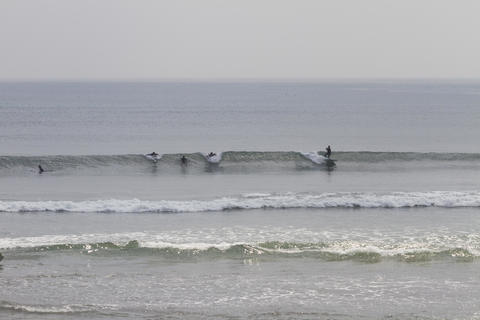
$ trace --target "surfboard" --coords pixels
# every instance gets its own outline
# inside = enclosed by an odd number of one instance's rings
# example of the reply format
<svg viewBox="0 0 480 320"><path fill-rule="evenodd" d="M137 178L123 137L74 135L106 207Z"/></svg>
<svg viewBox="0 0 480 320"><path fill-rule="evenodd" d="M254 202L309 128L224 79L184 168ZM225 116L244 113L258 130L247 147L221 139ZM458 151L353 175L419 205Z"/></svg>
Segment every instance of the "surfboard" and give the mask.
<svg viewBox="0 0 480 320"><path fill-rule="evenodd" d="M161 155L157 154L157 155L146 154L145 157L150 160L154 162L155 163L159 160L161 159Z"/></svg>

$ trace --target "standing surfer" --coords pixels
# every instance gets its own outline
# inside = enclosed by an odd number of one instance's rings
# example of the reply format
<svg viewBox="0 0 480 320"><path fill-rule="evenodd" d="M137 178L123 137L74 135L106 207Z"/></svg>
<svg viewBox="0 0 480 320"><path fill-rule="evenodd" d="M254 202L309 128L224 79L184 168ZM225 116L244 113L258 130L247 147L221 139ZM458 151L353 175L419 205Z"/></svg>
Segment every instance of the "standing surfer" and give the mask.
<svg viewBox="0 0 480 320"><path fill-rule="evenodd" d="M326 149L326 152L325 157L330 158L331 152L331 148L329 144Z"/></svg>

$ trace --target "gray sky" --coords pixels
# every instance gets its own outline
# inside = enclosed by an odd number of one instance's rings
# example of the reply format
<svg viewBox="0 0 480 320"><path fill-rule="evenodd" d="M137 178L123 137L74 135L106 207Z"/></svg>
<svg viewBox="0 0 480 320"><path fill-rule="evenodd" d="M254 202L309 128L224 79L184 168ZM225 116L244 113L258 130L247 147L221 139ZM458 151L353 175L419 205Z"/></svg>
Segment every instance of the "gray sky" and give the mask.
<svg viewBox="0 0 480 320"><path fill-rule="evenodd" d="M151 0L0 0L0 79L246 79L380 78L480 78L480 0L329 0L240 0Z"/></svg>

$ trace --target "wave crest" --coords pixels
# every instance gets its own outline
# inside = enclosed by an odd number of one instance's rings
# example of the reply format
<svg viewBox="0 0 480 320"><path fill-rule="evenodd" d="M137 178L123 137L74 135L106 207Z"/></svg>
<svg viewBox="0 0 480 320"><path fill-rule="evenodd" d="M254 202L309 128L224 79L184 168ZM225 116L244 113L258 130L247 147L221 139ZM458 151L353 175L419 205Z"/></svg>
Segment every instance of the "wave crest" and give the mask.
<svg viewBox="0 0 480 320"><path fill-rule="evenodd" d="M19 248L13 249L36 253L41 252L77 251L83 254L104 255L126 254L135 256L140 255L157 256L161 258L178 260L201 259L248 259L252 258L259 259L282 258L308 258L326 261L355 261L367 263L376 263L386 259L391 259L403 262L421 262L450 259L462 262L470 262L480 257L469 249L460 247L447 248L427 247L412 249L407 246L403 248L388 248L380 244L376 246L369 243L356 243L358 244L331 242L308 243L273 241L255 244L236 243L230 244L188 244L158 243L154 245L147 243L143 246L138 240L132 240L125 244L116 244L112 242L57 244L35 246L27 248Z"/></svg>
<svg viewBox="0 0 480 320"><path fill-rule="evenodd" d="M375 193L326 193L314 194L306 193L268 194L250 194L234 197L224 197L211 200L187 200L183 201L163 200L156 201L135 199L127 200L110 199L106 200L71 201L0 201L0 212L87 212L110 213L160 213L199 212L232 210L265 209L308 208L401 208L424 207L444 207L448 208L463 207L480 207L480 191L432 191L430 192L396 192L379 194Z"/></svg>
<svg viewBox="0 0 480 320"><path fill-rule="evenodd" d="M276 152L248 151L228 151L217 153L216 157L207 158L205 153L163 154L160 160L156 161L155 165L166 169L170 167L177 167L181 164L180 160L183 155L187 156L189 168L205 169L209 164L220 165L223 170L265 170L317 168L326 165L333 164L324 157L322 152L305 152L283 151ZM45 156L0 156L0 172L14 174L23 173L35 170L40 163L47 171L58 172L87 169L97 169L104 170L108 168L114 171L119 170L124 171L128 169L135 170L140 170L151 167L152 161L143 155L137 154L126 154L124 155L67 155ZM377 152L361 151L359 152L334 152L333 157L340 163L347 164L364 163L379 164L386 162L404 163L421 162L437 162L460 163L468 162L476 165L480 164L480 153L428 153L406 152Z"/></svg>

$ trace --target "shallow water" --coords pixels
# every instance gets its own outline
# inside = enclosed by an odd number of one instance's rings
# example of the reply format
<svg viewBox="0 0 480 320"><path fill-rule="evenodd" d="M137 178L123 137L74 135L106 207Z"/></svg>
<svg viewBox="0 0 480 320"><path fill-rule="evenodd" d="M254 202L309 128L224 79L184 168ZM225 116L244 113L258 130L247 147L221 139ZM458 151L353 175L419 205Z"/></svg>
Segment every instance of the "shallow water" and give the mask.
<svg viewBox="0 0 480 320"><path fill-rule="evenodd" d="M63 316L97 318L123 317L148 319L152 317L199 318L328 318L386 317L469 318L477 313L480 282L477 277L480 240L478 232L479 218L477 209L460 209L419 208L407 209L264 210L166 214L30 213L21 214L6 213L1 216L2 225L12 231L2 232L0 246L4 248L5 260L2 271L0 295L4 297L0 309L4 315L35 318L44 315L53 318Z"/></svg>

